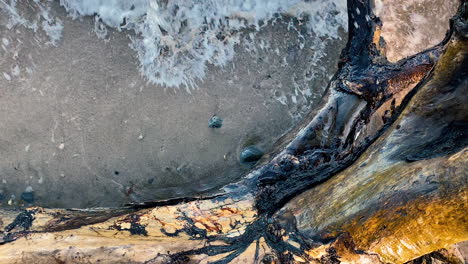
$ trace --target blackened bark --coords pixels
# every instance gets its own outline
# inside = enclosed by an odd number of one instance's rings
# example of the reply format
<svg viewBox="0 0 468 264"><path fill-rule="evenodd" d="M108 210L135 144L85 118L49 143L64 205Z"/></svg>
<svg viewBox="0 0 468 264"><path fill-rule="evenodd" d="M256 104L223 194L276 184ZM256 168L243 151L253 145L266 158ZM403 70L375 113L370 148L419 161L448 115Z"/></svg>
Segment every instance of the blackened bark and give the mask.
<svg viewBox="0 0 468 264"><path fill-rule="evenodd" d="M349 32L348 44L342 53L338 71L329 84L330 94L325 105L306 127L299 133L289 145L266 165L250 174L251 178L244 181L238 185L247 185L256 196L258 210L268 215L272 214L293 197L317 184L322 182L354 162L362 153L397 117L411 97L418 89L417 85L431 69L442 52L448 37L439 45L396 63L389 63L377 47L374 36L381 26L380 20L374 16L371 9L370 0L348 0ZM376 114L384 120L384 124L373 130L365 130ZM400 103L395 103L395 96L402 93L404 98ZM390 105L384 104L391 101ZM378 39L379 44L383 41Z"/></svg>

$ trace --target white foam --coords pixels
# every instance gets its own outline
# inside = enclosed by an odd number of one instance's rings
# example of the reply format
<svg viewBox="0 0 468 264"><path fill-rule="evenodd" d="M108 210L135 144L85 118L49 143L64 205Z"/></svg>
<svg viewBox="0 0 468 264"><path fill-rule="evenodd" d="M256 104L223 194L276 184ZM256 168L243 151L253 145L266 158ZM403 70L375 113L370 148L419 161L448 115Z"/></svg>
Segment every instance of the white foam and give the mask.
<svg viewBox="0 0 468 264"><path fill-rule="evenodd" d="M10 0L8 4L5 0L0 0L0 8L4 9L9 16L9 22L7 27L11 29L16 25L21 25L27 28L31 29L36 32L39 28L38 23L40 27L46 34L49 38L52 45L56 46L61 38L62 36L63 25L60 19L54 17L50 15L50 1L44 1L34 0L32 4L38 11L38 15L34 20L30 21L26 19L18 12L17 7L17 0Z"/></svg>
<svg viewBox="0 0 468 264"><path fill-rule="evenodd" d="M145 0L61 0L60 2L74 18L89 15L97 15L102 23L119 30L128 29L136 32L136 36L132 36L132 47L137 53L140 63L141 73L154 83L175 87L183 85L194 88L196 79L202 79L205 75L207 63L222 67L234 57L234 46L242 40L240 30L247 28L260 29L264 23L272 18L277 13L283 13L300 17L309 16L309 26L318 36L337 37L338 28L346 26L346 0L305 1L301 0L175 0L167 1ZM105 37L107 33L99 24L96 31L100 37Z"/></svg>
<svg viewBox="0 0 468 264"><path fill-rule="evenodd" d="M50 19L51 20L47 19L41 23L42 28L50 39L52 45L56 46L60 40L62 36L63 25L61 21L58 19L54 20Z"/></svg>
<svg viewBox="0 0 468 264"><path fill-rule="evenodd" d="M137 23L147 12L149 5L149 0L60 0L60 4L67 10L72 17L77 18L81 16L85 16L98 15L101 20L109 26L114 28L121 29L121 25L125 19L129 22Z"/></svg>
<svg viewBox="0 0 468 264"><path fill-rule="evenodd" d="M140 71L150 82L171 87L184 86L188 89L196 86L196 81L205 77L207 64L223 66L234 58L235 52L233 48L243 40L242 30L247 28L259 30L279 13L302 18L307 17L307 28L320 38L337 38L339 27L346 29L347 18L346 11L346 0L217 0L60 0L60 4L64 7L71 17L78 19L84 16L95 16L95 31L98 37L105 39L108 34L107 26L119 30L129 30L128 34L132 41L131 47L136 53L140 63ZM33 0L39 15L37 19L30 21L24 18L18 11L16 0L0 0L0 7L5 9L10 16L10 26L21 24L35 31L42 29L47 35L52 45L58 45L64 29L62 21L50 13L52 1ZM261 43L260 48L265 49L269 47L269 43ZM317 37L317 45L321 46L321 40ZM317 53L317 58L323 57Z"/></svg>

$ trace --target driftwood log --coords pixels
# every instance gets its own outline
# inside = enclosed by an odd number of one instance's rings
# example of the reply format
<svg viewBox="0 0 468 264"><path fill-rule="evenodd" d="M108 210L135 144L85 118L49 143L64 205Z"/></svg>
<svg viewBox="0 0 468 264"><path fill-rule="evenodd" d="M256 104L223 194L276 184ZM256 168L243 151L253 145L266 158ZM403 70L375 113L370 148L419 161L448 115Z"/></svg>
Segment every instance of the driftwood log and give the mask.
<svg viewBox="0 0 468 264"><path fill-rule="evenodd" d="M468 189L468 2L462 0L457 14L452 18L446 38L438 45L396 63L388 63L380 34L381 22L372 12L370 0L348 0L349 41L341 56L338 71L330 83L322 104L310 113L303 123L280 140L276 149L261 161L258 166L240 181L224 187L220 194L202 198L191 197L134 205L122 208L90 209L86 210L31 208L21 210L0 209L0 263L406 263L464 263L462 253L468 239L467 193Z"/></svg>

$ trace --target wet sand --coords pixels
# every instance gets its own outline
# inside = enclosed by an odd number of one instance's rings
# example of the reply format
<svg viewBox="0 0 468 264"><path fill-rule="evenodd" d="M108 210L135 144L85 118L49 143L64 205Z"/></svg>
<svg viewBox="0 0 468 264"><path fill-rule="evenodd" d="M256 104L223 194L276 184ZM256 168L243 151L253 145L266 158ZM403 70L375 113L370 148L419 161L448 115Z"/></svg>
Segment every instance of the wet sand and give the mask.
<svg viewBox="0 0 468 264"><path fill-rule="evenodd" d="M346 40L320 40L326 47L327 56L319 60L319 65L312 65L309 60L319 51L313 50L315 38L306 34L305 47L301 48L298 31L288 28L289 18L264 28L251 41L246 31L244 40L237 48L237 53L233 61L223 68L210 66L206 77L189 94L184 88L178 89L159 87L148 83L138 72L138 62L133 51L127 46L131 43L126 33L110 31L107 40L98 39L92 31L94 24L91 18L80 21L72 21L59 6L55 11L64 24L63 36L56 48L48 43L47 37L22 27L6 28L6 20L0 17L0 37L9 40L0 57L0 206L15 206L31 204L49 207L83 207L116 206L128 203L207 193L241 177L250 168L239 163L239 154L244 146L254 144L264 151L268 151L276 140L287 131L307 110L318 102L336 68L337 58ZM215 114L223 119L222 128L208 128L208 120ZM34 201L23 195L25 191L34 193ZM267 47L261 48L261 43L269 43Z"/></svg>
<svg viewBox="0 0 468 264"><path fill-rule="evenodd" d="M394 62L422 51L442 42L449 27L449 20L455 13L459 5L459 0L419 0L415 1L399 0L375 0L375 14L383 21L382 36L385 40L387 51L387 57L389 61Z"/></svg>

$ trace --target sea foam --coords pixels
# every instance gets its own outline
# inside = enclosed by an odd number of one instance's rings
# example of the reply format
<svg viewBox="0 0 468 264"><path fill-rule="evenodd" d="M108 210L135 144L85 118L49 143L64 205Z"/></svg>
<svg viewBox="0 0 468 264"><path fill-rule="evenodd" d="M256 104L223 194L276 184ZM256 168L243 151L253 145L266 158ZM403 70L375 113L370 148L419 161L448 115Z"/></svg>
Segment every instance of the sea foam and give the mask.
<svg viewBox="0 0 468 264"><path fill-rule="evenodd" d="M277 14L285 14L297 17L308 17L308 28L319 37L338 38L338 27L346 28L346 0L305 1L301 0L171 0L167 1L143 0L61 0L60 2L73 17L94 15L98 17L95 23L103 23L108 26L120 30L131 30L137 33L132 36L132 47L136 52L140 62L141 73L153 83L175 87L181 86L192 87L196 86L195 81L204 77L206 73L206 67L208 63L218 66L222 66L233 59L235 45L241 41L243 29L249 29L258 30Z"/></svg>
<svg viewBox="0 0 468 264"><path fill-rule="evenodd" d="M141 73L152 83L170 87L185 86L188 90L196 85L196 81L205 77L207 65L224 66L235 56L235 46L241 42L246 28L254 32L259 30L280 13L306 20L309 32L319 38L338 38L339 27L347 29L346 0L194 0L59 0L60 5L64 7L70 16L76 19L85 16L95 16L95 31L98 37L106 38L108 27L121 31L128 31L131 39L131 47L136 53L139 60ZM39 27L46 32L52 44L56 45L60 40L63 28L61 20L52 16L48 11L53 0L32 0L39 8L40 18L36 21L28 21L16 12L16 0L0 0L0 7L7 9L14 23L24 25L35 30Z"/></svg>

